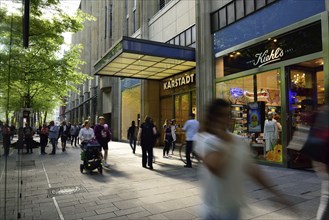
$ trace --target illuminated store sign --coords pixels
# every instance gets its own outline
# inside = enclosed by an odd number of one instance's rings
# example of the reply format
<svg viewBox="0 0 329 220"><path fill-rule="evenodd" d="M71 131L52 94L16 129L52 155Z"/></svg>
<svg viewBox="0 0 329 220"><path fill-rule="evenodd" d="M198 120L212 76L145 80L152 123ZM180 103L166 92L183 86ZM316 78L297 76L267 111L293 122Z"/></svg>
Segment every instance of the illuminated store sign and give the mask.
<svg viewBox="0 0 329 220"><path fill-rule="evenodd" d="M225 76L255 68L257 68L277 62L283 61L310 54L322 51L322 41L321 24L317 22L304 27L303 27L292 32L280 35L273 38L269 38L261 43L230 53L217 59L223 59L224 65L224 74Z"/></svg>
<svg viewBox="0 0 329 220"><path fill-rule="evenodd" d="M284 52L282 48L278 47L279 48L273 49L272 49L270 53L269 50L265 50L264 52L258 53L255 56L257 60L253 63L254 65L260 67L268 64L274 62L281 60L281 59L284 55Z"/></svg>
<svg viewBox="0 0 329 220"><path fill-rule="evenodd" d="M194 78L195 74L189 74L181 77L175 78L163 83L163 89L165 90L174 88L185 85L190 84L195 82Z"/></svg>

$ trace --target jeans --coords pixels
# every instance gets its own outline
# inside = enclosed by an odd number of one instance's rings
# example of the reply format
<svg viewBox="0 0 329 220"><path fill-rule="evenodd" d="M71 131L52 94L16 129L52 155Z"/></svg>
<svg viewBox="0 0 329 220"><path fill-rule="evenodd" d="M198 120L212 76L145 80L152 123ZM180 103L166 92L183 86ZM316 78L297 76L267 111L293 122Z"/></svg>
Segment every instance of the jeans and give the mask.
<svg viewBox="0 0 329 220"><path fill-rule="evenodd" d="M136 147L136 138L135 137L131 137L129 141L130 141L130 147L132 148L133 152L134 153L135 153Z"/></svg>
<svg viewBox="0 0 329 220"><path fill-rule="evenodd" d="M57 139L55 138L51 138L50 141L52 145L52 152L50 153L55 154L56 153L56 149Z"/></svg>
<svg viewBox="0 0 329 220"><path fill-rule="evenodd" d="M149 167L154 167L152 166L153 162L153 146L142 146L142 166L145 168L147 163Z"/></svg>
<svg viewBox="0 0 329 220"><path fill-rule="evenodd" d="M185 151L186 155L186 165L190 167L192 166L190 157L192 152L192 147L193 141L186 141L186 153Z"/></svg>

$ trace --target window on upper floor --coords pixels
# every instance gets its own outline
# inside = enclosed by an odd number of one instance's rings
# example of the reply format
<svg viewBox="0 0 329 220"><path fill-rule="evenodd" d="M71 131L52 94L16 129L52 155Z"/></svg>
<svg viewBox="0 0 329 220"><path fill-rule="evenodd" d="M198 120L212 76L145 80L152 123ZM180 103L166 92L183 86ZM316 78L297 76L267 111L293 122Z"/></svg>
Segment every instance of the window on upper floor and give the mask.
<svg viewBox="0 0 329 220"><path fill-rule="evenodd" d="M211 29L212 33L214 33L219 30L229 25L234 23L239 20L263 8L276 1L278 0L233 0L228 3L211 14Z"/></svg>
<svg viewBox="0 0 329 220"><path fill-rule="evenodd" d="M110 9L109 14L109 27L110 25L109 32L109 37L112 38L113 32L112 33L113 29L113 25L112 14L112 4L110 4L110 8L109 11Z"/></svg>
<svg viewBox="0 0 329 220"><path fill-rule="evenodd" d="M125 4L126 14L126 36L129 36L129 0L126 0Z"/></svg>
<svg viewBox="0 0 329 220"><path fill-rule="evenodd" d="M184 46L195 47L196 37L196 26L194 25L190 27L177 35L169 40L167 43L177 45Z"/></svg>
<svg viewBox="0 0 329 220"><path fill-rule="evenodd" d="M159 10L160 10L165 7L165 5L169 3L169 2L173 0L158 0L159 2Z"/></svg>
<svg viewBox="0 0 329 220"><path fill-rule="evenodd" d="M137 23L136 18L136 12L137 4L137 0L133 0L133 33L135 33L137 28L136 27L136 21Z"/></svg>

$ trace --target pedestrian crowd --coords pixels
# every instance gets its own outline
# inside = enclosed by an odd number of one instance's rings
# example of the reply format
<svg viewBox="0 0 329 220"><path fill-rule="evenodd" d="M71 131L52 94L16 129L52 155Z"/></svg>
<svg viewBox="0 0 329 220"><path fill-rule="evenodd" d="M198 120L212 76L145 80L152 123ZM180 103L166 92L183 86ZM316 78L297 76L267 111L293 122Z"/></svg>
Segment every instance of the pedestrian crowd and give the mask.
<svg viewBox="0 0 329 220"><path fill-rule="evenodd" d="M230 127L232 122L230 103L223 99L215 99L209 105L201 122L195 119L195 115L192 112L182 128L185 133L186 153L186 168L192 168L191 154L195 153L202 162L199 167L200 182L202 187L203 199L200 214L202 219L240 219L240 210L244 204L244 176L248 176L271 193L275 195L282 204L290 206L292 212L296 213L293 207L277 189L273 188L263 172L253 161L248 147L241 137L230 132ZM57 143L60 138L62 152L66 151L67 140L74 148L80 143L85 146L91 141L97 141L103 151L103 166L108 166L107 160L108 156L108 145L112 137L112 131L105 122L105 118L102 116L98 118L98 124L92 127L88 120L84 121L83 125L70 124L63 121L59 127L53 121L40 127L40 154L46 154L45 149L49 139L52 146L51 156L56 154ZM301 151L311 157L314 161L314 168L322 179L321 199L316 219L329 219L329 157L328 106L324 106L317 115L312 125L306 142ZM144 120L140 125L133 121L127 131L127 138L134 155L136 151L136 146L140 145L142 153L142 167L153 170L153 149L162 133L164 144L163 149L163 158L168 158L174 154L177 138L177 127L175 119L166 119L162 127L162 132L157 127L150 116L146 116ZM33 153L33 130L27 122L24 128L18 130L18 136L24 139L27 153ZM11 129L6 123L2 128L4 146L9 146L11 138ZM319 149L318 151L308 150L309 146ZM5 147L5 155L8 156L9 147ZM273 119L270 113L268 123ZM326 152L321 154L318 152Z"/></svg>

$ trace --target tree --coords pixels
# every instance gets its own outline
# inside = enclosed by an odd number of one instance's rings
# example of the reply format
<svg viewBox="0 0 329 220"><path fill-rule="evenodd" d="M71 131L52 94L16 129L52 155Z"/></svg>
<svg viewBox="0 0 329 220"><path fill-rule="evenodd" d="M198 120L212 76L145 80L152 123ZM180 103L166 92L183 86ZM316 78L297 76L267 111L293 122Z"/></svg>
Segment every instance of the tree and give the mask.
<svg viewBox="0 0 329 220"><path fill-rule="evenodd" d="M53 109L55 105L62 102L70 91L77 91L76 86L82 83L89 78L88 75L80 72L80 67L83 63L80 58L80 54L82 49L81 45L70 46L68 50L63 53L61 51L64 40L63 33L68 32L77 32L83 29L83 22L95 19L91 16L78 10L76 14L72 16L65 13L59 6L59 0L31 0L29 43L29 48L23 49L23 40L22 15L17 12L9 14L6 9L0 9L0 107L6 109L6 116L8 122L8 112L13 111L20 111L21 108L32 108L36 111L44 112Z"/></svg>

